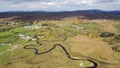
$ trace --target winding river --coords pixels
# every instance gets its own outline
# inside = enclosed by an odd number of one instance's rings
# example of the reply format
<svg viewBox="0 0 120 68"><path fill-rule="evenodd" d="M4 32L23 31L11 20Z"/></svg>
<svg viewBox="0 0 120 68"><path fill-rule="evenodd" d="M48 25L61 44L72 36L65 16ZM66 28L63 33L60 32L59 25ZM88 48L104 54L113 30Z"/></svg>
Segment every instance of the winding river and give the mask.
<svg viewBox="0 0 120 68"><path fill-rule="evenodd" d="M37 48L32 48L27 46L33 46L33 44L29 44L31 45L26 45L25 44L24 49L32 49L36 51L34 52L36 56L37 55L44 54L50 52L57 47L61 47L64 51L68 58L72 60L86 60L94 64L92 65L94 66L86 67L87 68L97 68L98 66L98 64L94 61L90 59L85 58L87 59L79 59L71 57L69 53L68 52L65 47L60 44L54 44L54 46L50 49L44 52L41 52L41 54ZM37 43L40 45L42 45L42 43Z"/></svg>

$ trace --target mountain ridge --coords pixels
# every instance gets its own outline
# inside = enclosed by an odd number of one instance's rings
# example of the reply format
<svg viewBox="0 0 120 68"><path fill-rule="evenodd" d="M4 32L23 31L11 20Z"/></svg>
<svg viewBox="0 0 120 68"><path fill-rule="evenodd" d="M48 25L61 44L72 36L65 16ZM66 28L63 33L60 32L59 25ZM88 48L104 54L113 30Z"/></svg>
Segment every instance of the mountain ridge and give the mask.
<svg viewBox="0 0 120 68"><path fill-rule="evenodd" d="M8 18L13 17L17 17L12 20L12 21L17 20L28 21L43 20L59 20L65 18L73 17L77 17L78 19L82 17L82 19L109 19L116 20L120 20L120 11L106 11L91 9L93 10L84 10L70 11L55 12L40 11L16 11L12 12L14 11L8 12L4 12L0 13L0 19Z"/></svg>

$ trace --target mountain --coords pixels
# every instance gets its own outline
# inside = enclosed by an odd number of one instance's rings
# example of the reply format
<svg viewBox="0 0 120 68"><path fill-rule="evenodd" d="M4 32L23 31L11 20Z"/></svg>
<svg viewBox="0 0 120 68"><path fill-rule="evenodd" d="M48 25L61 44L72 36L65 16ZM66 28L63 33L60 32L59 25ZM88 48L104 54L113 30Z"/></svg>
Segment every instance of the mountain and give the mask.
<svg viewBox="0 0 120 68"><path fill-rule="evenodd" d="M17 11L3 12L0 13L0 19L8 18L12 17L14 22L14 20L18 21L17 20L27 21L42 20L58 20L68 17L74 17L81 18L82 15L82 19L107 19L120 20L120 11L105 11L93 9L89 10L84 10L70 11L55 12L41 11Z"/></svg>

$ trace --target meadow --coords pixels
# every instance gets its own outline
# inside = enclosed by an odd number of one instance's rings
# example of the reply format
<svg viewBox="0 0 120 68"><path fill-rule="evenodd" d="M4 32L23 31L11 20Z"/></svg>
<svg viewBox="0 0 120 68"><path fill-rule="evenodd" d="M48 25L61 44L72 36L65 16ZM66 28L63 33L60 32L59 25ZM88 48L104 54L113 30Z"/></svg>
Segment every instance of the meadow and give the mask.
<svg viewBox="0 0 120 68"><path fill-rule="evenodd" d="M110 68L108 67L116 68L120 67L120 21L111 20L101 19L91 20L83 19L85 20L74 18L64 18L66 19L58 20L41 20L32 22L32 24L31 24L28 22L24 22L25 24L21 23L17 25L15 24L9 25L9 28L7 27L8 25L4 24L0 29L0 68L21 68L21 64L23 68L71 68L83 68L93 66L93 63L92 63L87 60L81 60L77 61L69 59L65 53L65 52L61 47L57 47L53 50L47 53L39 55L34 54L36 49L40 52L44 52L49 50L50 49L56 44L60 44L66 48L66 49L72 57L76 58L93 60L94 61L98 64L98 67L96 68ZM35 48L33 49L25 49L23 48L27 45L31 45L33 46L28 46L28 48Z"/></svg>

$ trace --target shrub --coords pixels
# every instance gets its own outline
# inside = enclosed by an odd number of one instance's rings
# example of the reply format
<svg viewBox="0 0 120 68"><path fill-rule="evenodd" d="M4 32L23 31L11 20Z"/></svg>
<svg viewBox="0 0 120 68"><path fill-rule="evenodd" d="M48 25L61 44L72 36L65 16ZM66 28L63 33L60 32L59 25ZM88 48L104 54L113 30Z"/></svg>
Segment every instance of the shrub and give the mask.
<svg viewBox="0 0 120 68"><path fill-rule="evenodd" d="M102 32L100 35L100 37L112 37L116 35L114 33L106 32Z"/></svg>
<svg viewBox="0 0 120 68"><path fill-rule="evenodd" d="M120 40L120 35L117 35L115 38L115 39Z"/></svg>

